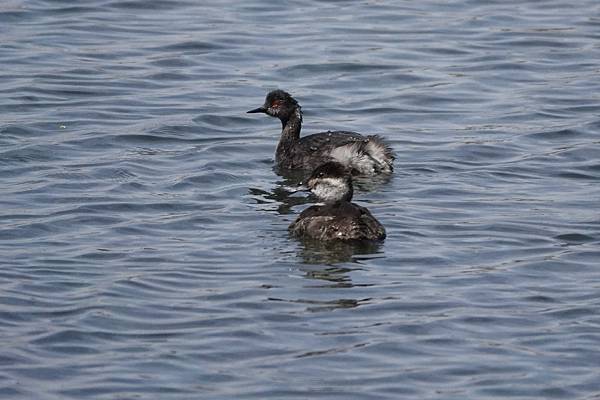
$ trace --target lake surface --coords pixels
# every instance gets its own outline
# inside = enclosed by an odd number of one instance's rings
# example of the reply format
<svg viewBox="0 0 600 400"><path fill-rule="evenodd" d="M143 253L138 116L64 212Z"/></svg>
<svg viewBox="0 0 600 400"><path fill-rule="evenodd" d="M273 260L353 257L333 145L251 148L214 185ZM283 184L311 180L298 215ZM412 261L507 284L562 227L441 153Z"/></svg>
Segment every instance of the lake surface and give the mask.
<svg viewBox="0 0 600 400"><path fill-rule="evenodd" d="M0 398L15 399L596 399L600 397L600 6L597 0L564 1L287 1L3 0L0 9ZM288 190L295 180L279 176L272 166L281 123L274 119L244 112L261 105L267 92L275 87L290 91L304 107L304 133L342 129L383 135L397 153L395 172L389 180L359 182L354 201L365 206L386 226L388 237L383 244L318 246L288 237L287 226L313 200Z"/></svg>

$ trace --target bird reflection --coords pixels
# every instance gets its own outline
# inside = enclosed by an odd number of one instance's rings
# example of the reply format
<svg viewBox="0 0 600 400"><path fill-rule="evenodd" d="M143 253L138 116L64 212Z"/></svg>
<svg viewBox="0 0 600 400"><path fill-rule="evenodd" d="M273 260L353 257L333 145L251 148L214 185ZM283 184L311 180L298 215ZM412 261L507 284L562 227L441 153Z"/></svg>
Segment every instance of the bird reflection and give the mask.
<svg viewBox="0 0 600 400"><path fill-rule="evenodd" d="M344 308L355 308L361 305L368 303L370 299L336 299L338 300L326 301L303 301L303 303L307 303L312 304L306 308L306 311L313 312L331 311L332 310Z"/></svg>
<svg viewBox="0 0 600 400"><path fill-rule="evenodd" d="M306 193L303 189L302 182L310 176L310 171L280 169L275 167L273 171L283 179L276 182L276 186L272 191L268 191L258 188L249 188L249 195L259 204L270 205L277 204L276 212L283 215L293 214L292 208L299 205L308 204L314 201L314 197ZM387 174L377 175L379 176L362 177L358 176L354 178L355 189L361 192L368 192L376 190L381 186L387 183L392 178Z"/></svg>
<svg viewBox="0 0 600 400"><path fill-rule="evenodd" d="M381 242L359 241L340 241L324 242L307 239L301 241L301 245L298 251L298 256L302 259L304 264L321 264L332 265L347 262L358 262L358 257L362 260L372 258L377 258L381 256Z"/></svg>
<svg viewBox="0 0 600 400"><path fill-rule="evenodd" d="M305 274L305 278L318 282L325 281L326 285L310 285L304 287L323 288L350 288L355 286L351 280L349 274L353 269L342 267L330 267L326 268L316 267L306 267L300 268ZM355 308L370 302L370 298L353 299L351 298L343 298L328 300L302 298L293 300L271 297L268 300L275 301L281 301L293 303L299 303L307 305L306 311L313 312L317 312L330 311L338 309L342 309ZM364 284L359 286L365 286Z"/></svg>
<svg viewBox="0 0 600 400"><path fill-rule="evenodd" d="M344 288L353 287L352 281L349 274L353 269L342 267L314 268L305 267L300 268L305 274L305 278L313 280L317 282L325 281L327 287L342 287ZM324 287L320 283L318 287Z"/></svg>
<svg viewBox="0 0 600 400"><path fill-rule="evenodd" d="M276 205L276 212L281 215L293 214L292 208L296 206L306 204L310 202L310 200L306 195L302 194L300 195L293 191L291 191L287 188L279 186L270 192L255 188L249 188L249 193L258 204L271 206Z"/></svg>
<svg viewBox="0 0 600 400"><path fill-rule="evenodd" d="M267 300L274 301L278 301L282 302L306 304L306 311L313 312L331 311L342 308L355 308L362 305L370 303L371 298L357 299L338 299L326 301L305 299L290 300L279 298L271 297Z"/></svg>

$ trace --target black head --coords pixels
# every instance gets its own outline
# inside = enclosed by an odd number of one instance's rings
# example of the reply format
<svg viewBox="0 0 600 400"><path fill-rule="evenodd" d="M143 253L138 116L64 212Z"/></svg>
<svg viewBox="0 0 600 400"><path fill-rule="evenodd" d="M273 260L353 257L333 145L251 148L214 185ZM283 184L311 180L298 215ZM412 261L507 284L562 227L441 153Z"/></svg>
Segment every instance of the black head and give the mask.
<svg viewBox="0 0 600 400"><path fill-rule="evenodd" d="M273 117L276 117L283 121L287 121L292 114L297 110L300 110L300 106L296 100L288 93L282 90L273 90L266 97L264 105L258 108L249 111L246 113L265 113Z"/></svg>
<svg viewBox="0 0 600 400"><path fill-rule="evenodd" d="M330 161L323 164L315 169L307 181L307 185L310 190L314 194L320 199L326 202L347 201L351 201L353 193L352 178L349 170L343 165L337 162Z"/></svg>

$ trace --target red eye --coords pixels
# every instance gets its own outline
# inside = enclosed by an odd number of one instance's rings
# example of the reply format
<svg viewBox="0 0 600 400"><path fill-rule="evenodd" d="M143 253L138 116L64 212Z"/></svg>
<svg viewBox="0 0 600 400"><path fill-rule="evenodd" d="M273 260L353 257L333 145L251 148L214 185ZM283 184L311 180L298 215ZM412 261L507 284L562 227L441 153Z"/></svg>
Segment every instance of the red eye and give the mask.
<svg viewBox="0 0 600 400"><path fill-rule="evenodd" d="M276 108L276 107L280 107L282 102L281 100L274 100L271 105L271 107Z"/></svg>

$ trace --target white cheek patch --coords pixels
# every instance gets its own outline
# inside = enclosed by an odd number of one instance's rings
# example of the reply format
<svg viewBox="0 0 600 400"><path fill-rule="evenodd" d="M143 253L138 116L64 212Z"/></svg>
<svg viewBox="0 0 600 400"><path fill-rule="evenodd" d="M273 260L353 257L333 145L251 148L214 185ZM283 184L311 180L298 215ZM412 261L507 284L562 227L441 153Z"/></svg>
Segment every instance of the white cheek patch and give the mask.
<svg viewBox="0 0 600 400"><path fill-rule="evenodd" d="M323 201L336 201L340 200L345 196L348 191L348 187L342 180L338 179L326 178L322 178L312 189L313 194Z"/></svg>

